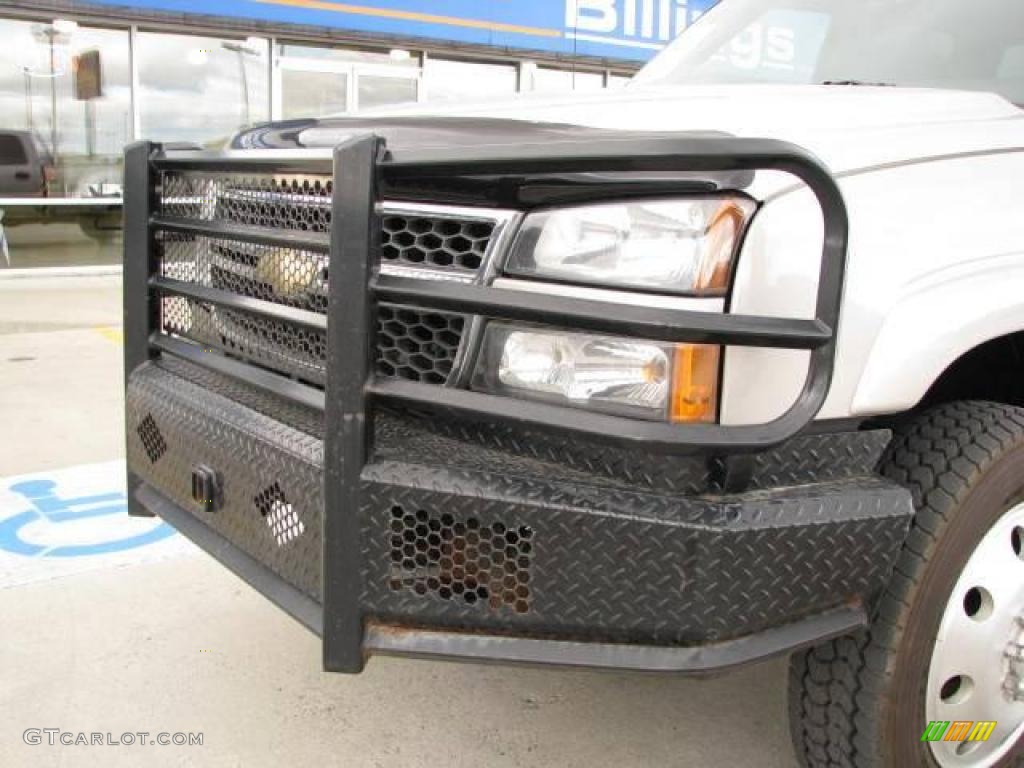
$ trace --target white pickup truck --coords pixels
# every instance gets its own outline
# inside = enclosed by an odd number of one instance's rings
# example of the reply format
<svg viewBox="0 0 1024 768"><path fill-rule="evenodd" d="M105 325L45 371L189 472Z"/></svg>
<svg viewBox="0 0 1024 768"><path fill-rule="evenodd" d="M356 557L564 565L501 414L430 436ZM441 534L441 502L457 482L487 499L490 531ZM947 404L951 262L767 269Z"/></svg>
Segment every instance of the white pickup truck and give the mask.
<svg viewBox="0 0 1024 768"><path fill-rule="evenodd" d="M129 478L135 515L160 514L322 638L326 670L357 673L372 654L699 674L791 653L790 710L795 751L805 766L1024 766L1024 29L1024 5L1008 0L724 0L618 92L268 124L243 131L223 153L133 145L126 160L125 334Z"/></svg>

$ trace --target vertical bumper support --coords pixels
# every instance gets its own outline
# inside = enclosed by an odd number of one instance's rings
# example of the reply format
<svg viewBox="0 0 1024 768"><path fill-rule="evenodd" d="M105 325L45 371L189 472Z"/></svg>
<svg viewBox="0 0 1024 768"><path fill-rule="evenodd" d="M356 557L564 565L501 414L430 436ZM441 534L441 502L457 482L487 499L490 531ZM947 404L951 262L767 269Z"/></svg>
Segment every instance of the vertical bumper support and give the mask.
<svg viewBox="0 0 1024 768"><path fill-rule="evenodd" d="M150 225L150 219L156 207L157 185L151 159L160 148L155 144L143 141L134 143L126 149L124 176L124 241L123 290L124 375L126 390L130 374L151 357L149 336L159 325L159 304L150 290L149 280L157 268L153 234ZM129 468L127 475L127 499L129 516L153 517L135 498L139 482Z"/></svg>
<svg viewBox="0 0 1024 768"><path fill-rule="evenodd" d="M363 644L364 617L361 600L363 574L358 514L360 509L361 475L371 449L372 413L367 407L367 393L373 369L376 314L374 297L368 287L379 266L380 232L376 210L378 156L383 144L376 136L363 135L338 146L334 153L331 248L328 266L329 280L325 450L323 557L324 667L327 671L358 672L364 667Z"/></svg>

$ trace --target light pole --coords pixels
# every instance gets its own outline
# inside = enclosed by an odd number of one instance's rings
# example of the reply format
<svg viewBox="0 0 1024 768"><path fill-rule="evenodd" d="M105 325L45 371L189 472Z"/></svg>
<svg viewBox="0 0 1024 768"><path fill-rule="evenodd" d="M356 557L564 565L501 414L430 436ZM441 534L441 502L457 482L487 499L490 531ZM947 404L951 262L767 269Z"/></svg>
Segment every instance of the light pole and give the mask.
<svg viewBox="0 0 1024 768"><path fill-rule="evenodd" d="M221 47L228 51L234 52L238 54L238 58L241 77L241 85L243 92L243 98L244 112L243 125L247 125L252 122L247 72L245 57L250 56L258 58L260 55L260 51L243 43L223 42Z"/></svg>
<svg viewBox="0 0 1024 768"><path fill-rule="evenodd" d="M64 19L55 19L51 24L35 26L33 31L37 38L48 43L49 49L49 73L51 97L51 121L50 125L51 152L56 163L59 156L59 141L57 85L56 81L59 74L56 59L56 45L58 41L65 42L78 27L76 22Z"/></svg>

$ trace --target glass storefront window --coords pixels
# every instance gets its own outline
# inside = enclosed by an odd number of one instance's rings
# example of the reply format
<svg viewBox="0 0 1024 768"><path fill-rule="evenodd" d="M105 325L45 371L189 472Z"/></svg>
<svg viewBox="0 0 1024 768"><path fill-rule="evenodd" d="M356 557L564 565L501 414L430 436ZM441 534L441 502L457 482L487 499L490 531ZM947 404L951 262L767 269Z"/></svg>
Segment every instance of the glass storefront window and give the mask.
<svg viewBox="0 0 1024 768"><path fill-rule="evenodd" d="M120 195L121 153L131 137L131 79L129 67L129 34L125 31L86 27L70 22L33 22L0 19L0 109L0 130L9 132L27 147L30 158L42 158L31 170L31 189L7 183L0 173L0 197L107 197Z"/></svg>
<svg viewBox="0 0 1024 768"><path fill-rule="evenodd" d="M67 200L63 203L41 200L39 204L6 205L0 200L0 270L50 267L116 265L122 263L123 243L121 229L122 215L120 202L95 200L84 206L81 201Z"/></svg>
<svg viewBox="0 0 1024 768"><path fill-rule="evenodd" d="M604 75L600 73L559 69L533 66L528 66L526 70L532 92L547 93L591 92L603 90L604 86Z"/></svg>
<svg viewBox="0 0 1024 768"><path fill-rule="evenodd" d="M358 77L358 110L395 105L417 101L418 93L418 83L416 79L394 77L389 75L360 73Z"/></svg>
<svg viewBox="0 0 1024 768"><path fill-rule="evenodd" d="M286 119L305 118L346 112L348 108L349 77L346 73L307 71L286 68L282 68L280 84L281 92L281 118Z"/></svg>
<svg viewBox="0 0 1024 768"><path fill-rule="evenodd" d="M500 97L514 94L517 89L517 68L512 65L471 62L444 59L428 56L424 70L424 76L428 101L450 101Z"/></svg>
<svg viewBox="0 0 1024 768"><path fill-rule="evenodd" d="M243 41L199 36L139 32L137 54L139 74L139 118L142 138L159 141L188 142L211 148L221 147L239 128L269 119L268 41L256 38Z"/></svg>
<svg viewBox="0 0 1024 768"><path fill-rule="evenodd" d="M278 43L272 72L270 41L146 31L135 34L136 92L132 95L132 35L125 24L117 28L96 27L63 19L36 21L0 19L0 232L0 268L119 263L121 257L120 208L123 148L136 138L219 147L241 128L260 121L343 114L428 100L438 102L510 97L519 90L551 93L596 90L604 85L603 72L560 69L529 62L519 63L448 58L400 48ZM1017 50L1007 54L1001 71L1016 72L1024 58ZM629 78L613 74L608 87L622 86Z"/></svg>
<svg viewBox="0 0 1024 768"><path fill-rule="evenodd" d="M419 57L405 50L386 52L281 44L279 48L275 94L275 113L286 119L323 116L415 102L419 99L420 74Z"/></svg>

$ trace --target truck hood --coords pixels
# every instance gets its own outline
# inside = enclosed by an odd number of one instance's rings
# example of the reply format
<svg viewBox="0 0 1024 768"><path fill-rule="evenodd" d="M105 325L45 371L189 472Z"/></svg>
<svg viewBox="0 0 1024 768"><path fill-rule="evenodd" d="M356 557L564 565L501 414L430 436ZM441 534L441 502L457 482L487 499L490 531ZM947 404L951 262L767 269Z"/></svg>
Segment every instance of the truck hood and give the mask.
<svg viewBox="0 0 1024 768"><path fill-rule="evenodd" d="M817 154L835 174L863 171L898 163L1024 147L1024 111L996 94L978 92L851 86L717 86L633 87L618 91L567 97L519 97L512 100L368 111L357 117L335 117L258 126L237 136L233 147L331 147L354 133L371 130L385 137L392 148L544 142L573 138L597 138L621 131L722 132L742 137L773 138L793 142Z"/></svg>

